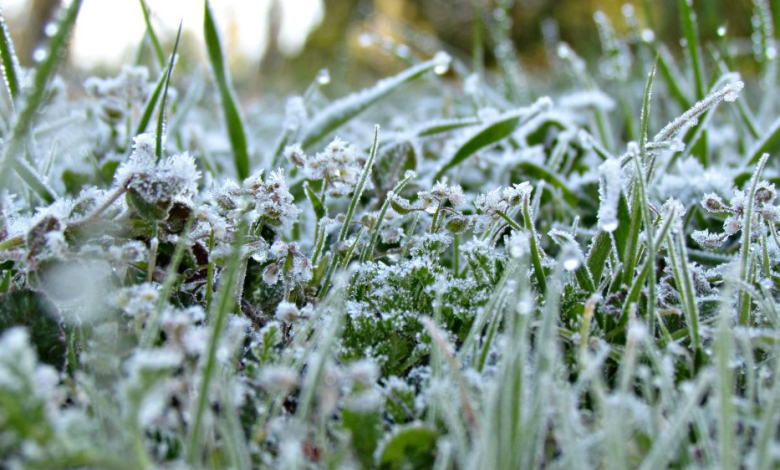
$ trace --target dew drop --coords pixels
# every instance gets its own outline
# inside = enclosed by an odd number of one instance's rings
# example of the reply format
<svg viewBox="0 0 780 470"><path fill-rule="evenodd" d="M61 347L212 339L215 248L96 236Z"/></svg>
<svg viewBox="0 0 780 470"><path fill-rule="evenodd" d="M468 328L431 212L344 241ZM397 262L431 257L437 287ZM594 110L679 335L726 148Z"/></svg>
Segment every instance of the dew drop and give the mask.
<svg viewBox="0 0 780 470"><path fill-rule="evenodd" d="M328 85L330 83L331 79L328 69L324 68L318 72L316 79L317 83L322 86Z"/></svg>
<svg viewBox="0 0 780 470"><path fill-rule="evenodd" d="M609 232L614 232L618 227L618 223L617 219L610 219L602 221L601 227L604 231Z"/></svg>
<svg viewBox="0 0 780 470"><path fill-rule="evenodd" d="M442 75L446 74L449 70L451 61L451 57L445 52L438 52L434 58L435 65L433 70L436 75Z"/></svg>
<svg viewBox="0 0 780 470"><path fill-rule="evenodd" d="M717 36L719 37L723 37L726 35L727 31L726 27L723 25L717 28Z"/></svg>
<svg viewBox="0 0 780 470"><path fill-rule="evenodd" d="M641 33L641 38L643 42L649 43L654 41L655 39L655 34L653 30L649 29L643 29Z"/></svg>
<svg viewBox="0 0 780 470"><path fill-rule="evenodd" d="M578 257L570 257L572 258L568 258L563 261L563 267L568 271L573 271L580 267L580 261Z"/></svg>
<svg viewBox="0 0 780 470"><path fill-rule="evenodd" d="M56 23L52 22L46 25L44 29L44 32L47 37L53 37L58 31L58 27Z"/></svg>
<svg viewBox="0 0 780 470"><path fill-rule="evenodd" d="M36 62L40 62L44 61L47 57L47 53L45 49L41 48L39 48L34 51L33 56L33 60Z"/></svg>
<svg viewBox="0 0 780 470"><path fill-rule="evenodd" d="M361 33L358 38L358 42L360 46L366 48L371 46L374 42L374 40L371 34L367 33Z"/></svg>

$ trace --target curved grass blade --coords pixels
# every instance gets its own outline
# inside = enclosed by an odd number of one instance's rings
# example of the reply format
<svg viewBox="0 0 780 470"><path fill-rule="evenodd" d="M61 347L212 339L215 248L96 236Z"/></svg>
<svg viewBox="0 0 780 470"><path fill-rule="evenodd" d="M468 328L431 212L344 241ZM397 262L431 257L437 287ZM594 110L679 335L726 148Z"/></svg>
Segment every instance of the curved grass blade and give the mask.
<svg viewBox="0 0 780 470"><path fill-rule="evenodd" d="M523 202L523 215L525 228L528 234L531 256L534 273L540 290L543 294L546 292L547 286L545 274L541 261L542 253L538 243L537 231L534 225L529 203L530 196L526 195Z"/></svg>
<svg viewBox="0 0 780 470"><path fill-rule="evenodd" d="M151 23L148 5L146 4L145 0L139 0L140 5L142 10L148 35L150 39L159 65L162 70L165 66L165 56L158 38Z"/></svg>
<svg viewBox="0 0 780 470"><path fill-rule="evenodd" d="M12 124L12 128L0 157L0 187L5 187L7 179L14 162L23 149L27 134L31 131L34 120L40 109L47 87L54 76L64 54L66 46L80 9L83 0L72 0L69 5L61 10L55 34L51 38L45 50L45 57L35 70L32 79L32 84L25 95Z"/></svg>
<svg viewBox="0 0 780 470"><path fill-rule="evenodd" d="M579 199L577 195L568 188L556 174L541 166L529 161L525 161L518 164L517 168L521 170L524 175L529 176L543 180L561 191L564 200L575 209L579 207L583 204L583 201Z"/></svg>
<svg viewBox="0 0 780 470"><path fill-rule="evenodd" d="M21 90L19 76L21 75L20 68L14 46L6 23L0 9L0 59L2 63L2 70L8 92L12 102L15 103Z"/></svg>
<svg viewBox="0 0 780 470"><path fill-rule="evenodd" d="M451 59L446 53L441 52L432 59L414 66L395 76L381 80L373 87L347 96L332 103L315 116L307 127L303 130L301 138L301 145L305 149L310 147L332 132L358 115L382 98L388 95L405 83L415 79L432 70L448 66Z"/></svg>
<svg viewBox="0 0 780 470"><path fill-rule="evenodd" d="M167 69L158 116L158 119L156 131L156 147L155 149L156 161L158 161L162 158L163 148L163 143L164 127L166 104L170 80L175 62L176 55L181 35L182 27L182 23L180 23L177 36Z"/></svg>
<svg viewBox="0 0 780 470"><path fill-rule="evenodd" d="M433 178L434 181L439 179L450 169L460 164L473 154L510 136L519 126L550 107L552 103L550 99L545 97L538 100L533 105L506 113L494 120L485 124L461 145L444 165L438 171Z"/></svg>
<svg viewBox="0 0 780 470"><path fill-rule="evenodd" d="M749 283L749 275L750 269L749 264L752 224L754 210L755 196L760 179L769 157L769 153L765 153L759 161L754 175L751 184L744 212L744 217L742 223L742 230L739 271L740 280L745 283ZM747 326L750 318L751 302L749 294L741 290L739 297L739 324L743 326Z"/></svg>
<svg viewBox="0 0 780 470"><path fill-rule="evenodd" d="M222 44L213 13L209 0L204 1L204 35L209 59L218 89L225 119L225 123L234 156L234 162L238 178L242 180L248 177L250 165L245 128L231 85L230 79L225 60Z"/></svg>

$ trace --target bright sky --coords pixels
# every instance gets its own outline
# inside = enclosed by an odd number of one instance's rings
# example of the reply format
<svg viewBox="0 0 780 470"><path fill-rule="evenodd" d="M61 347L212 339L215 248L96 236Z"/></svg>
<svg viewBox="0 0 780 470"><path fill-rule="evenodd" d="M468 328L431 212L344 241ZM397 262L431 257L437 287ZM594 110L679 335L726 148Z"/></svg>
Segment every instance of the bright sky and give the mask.
<svg viewBox="0 0 780 470"><path fill-rule="evenodd" d="M261 57L267 46L268 13L273 2L278 1L282 11L279 42L282 52L293 55L301 49L309 32L320 23L324 14L322 0L212 0L212 6L229 52L238 51L242 56ZM84 0L75 32L71 53L76 61L87 67L99 63L117 64L126 59L122 54L134 49L144 34L145 24L138 0ZM185 30L190 30L200 36L202 32L204 4L202 0L146 0L152 14L154 24L159 36L174 35L181 19ZM2 6L12 17L22 9L27 0L2 0Z"/></svg>

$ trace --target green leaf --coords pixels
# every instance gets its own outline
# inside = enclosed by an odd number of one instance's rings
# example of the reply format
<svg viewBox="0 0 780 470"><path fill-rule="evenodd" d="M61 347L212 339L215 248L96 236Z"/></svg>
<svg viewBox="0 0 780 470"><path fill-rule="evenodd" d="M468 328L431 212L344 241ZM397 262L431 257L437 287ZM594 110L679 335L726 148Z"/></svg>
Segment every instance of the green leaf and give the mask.
<svg viewBox="0 0 780 470"><path fill-rule="evenodd" d="M301 144L304 149L311 147L329 134L354 118L379 100L397 89L402 85L423 75L428 72L449 62L449 56L441 53L432 59L414 66L395 76L381 80L374 87L349 95L334 102L318 113L304 129L301 138Z"/></svg>
<svg viewBox="0 0 780 470"><path fill-rule="evenodd" d="M679 0L682 29L692 66L696 91L697 99L700 100L704 98L706 86L706 82L703 72L703 66L700 57L700 50L698 30L695 13L693 12L692 0Z"/></svg>
<svg viewBox="0 0 780 470"><path fill-rule="evenodd" d="M378 442L382 434L382 418L379 411L358 411L346 407L342 413L342 422L345 428L351 432L351 444L361 463L364 469L369 469L374 468L374 452Z"/></svg>
<svg viewBox="0 0 780 470"><path fill-rule="evenodd" d="M138 124L136 128L135 135L139 135L145 132L149 122L150 122L159 98L166 81L168 74L168 69L166 68L161 72L154 89L145 104Z"/></svg>
<svg viewBox="0 0 780 470"><path fill-rule="evenodd" d="M542 98L533 105L506 113L494 120L484 125L479 129L461 145L435 175L433 181L439 180L447 171L461 163L478 151L496 143L510 136L521 124L525 123L548 107L551 103L549 98Z"/></svg>
<svg viewBox="0 0 780 470"><path fill-rule="evenodd" d="M392 436L385 444L379 454L379 467L388 470L399 470L407 468L423 469L432 467L434 459L434 452L437 434L433 429L421 424L412 424L395 431Z"/></svg>
<svg viewBox="0 0 780 470"><path fill-rule="evenodd" d="M67 350L64 332L56 309L52 303L41 294L30 290L12 292L0 297L0 336L5 331L13 327L25 327L30 335L31 343L35 346L40 360L62 370L66 360Z"/></svg>
<svg viewBox="0 0 780 470"><path fill-rule="evenodd" d="M48 86L55 74L62 59L65 55L65 49L83 0L72 0L64 10L57 24L56 32L49 41L45 50L45 57L35 69L29 89L25 94L15 117L9 134L0 157L0 187L6 187L7 179L11 169L15 166L15 162L23 151L27 136L42 105Z"/></svg>
<svg viewBox="0 0 780 470"><path fill-rule="evenodd" d="M15 103L20 93L21 89L19 77L21 75L20 68L14 46L4 18L0 11L0 58L2 65L2 70L8 92L12 102Z"/></svg>
<svg viewBox="0 0 780 470"><path fill-rule="evenodd" d="M319 198L309 185L308 182L304 182L303 186L306 194L311 204L316 216L317 221L318 221L327 215L327 211L321 200Z"/></svg>
<svg viewBox="0 0 780 470"><path fill-rule="evenodd" d="M177 51L181 35L182 27L182 23L180 23L175 43L168 66L158 115L158 119L156 133L156 145L155 149L156 161L158 161L162 158L163 150L163 140L165 116L165 111L169 85L175 61Z"/></svg>
<svg viewBox="0 0 780 470"><path fill-rule="evenodd" d="M209 0L205 0L204 27L204 33L208 56L219 92L226 125L234 156L234 162L238 179L243 180L249 176L250 166L245 127L238 107L233 92L221 42L220 37Z"/></svg>

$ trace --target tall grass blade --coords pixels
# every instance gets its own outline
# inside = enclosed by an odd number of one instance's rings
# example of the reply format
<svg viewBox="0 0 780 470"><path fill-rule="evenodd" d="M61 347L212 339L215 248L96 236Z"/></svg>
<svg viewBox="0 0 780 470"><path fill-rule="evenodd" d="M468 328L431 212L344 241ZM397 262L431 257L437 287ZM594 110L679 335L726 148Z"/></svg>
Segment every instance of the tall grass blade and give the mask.
<svg viewBox="0 0 780 470"><path fill-rule="evenodd" d="M158 112L158 118L156 130L156 141L155 152L156 160L159 162L162 157L164 144L166 103L167 99L169 86L175 61L181 35L183 23L180 23L176 39L167 69L166 76L163 88L159 111Z"/></svg>
<svg viewBox="0 0 780 470"><path fill-rule="evenodd" d="M250 162L245 127L233 91L221 41L220 36L209 0L204 1L204 34L208 56L218 89L223 110L226 128L233 152L236 174L240 180L248 178L250 170Z"/></svg>
<svg viewBox="0 0 780 470"><path fill-rule="evenodd" d="M19 63L6 21L0 9L0 60L2 64L2 71L8 93L12 103L15 103L21 92L20 78L21 73Z"/></svg>

